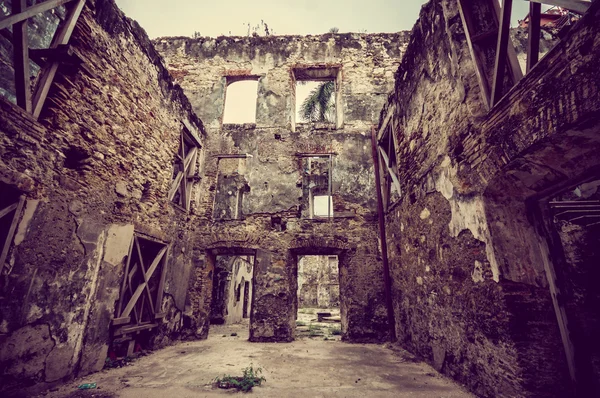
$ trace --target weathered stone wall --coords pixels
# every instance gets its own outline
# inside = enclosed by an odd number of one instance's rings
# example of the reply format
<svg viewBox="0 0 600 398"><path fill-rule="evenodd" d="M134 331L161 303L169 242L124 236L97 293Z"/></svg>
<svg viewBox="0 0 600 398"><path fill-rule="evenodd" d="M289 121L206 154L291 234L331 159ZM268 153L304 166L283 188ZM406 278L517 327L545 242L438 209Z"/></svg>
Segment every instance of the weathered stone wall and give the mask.
<svg viewBox="0 0 600 398"><path fill-rule="evenodd" d="M596 4L575 28L522 80L488 113L482 101L456 2L452 0L432 0L422 10L396 78L396 86L380 117L380 128L387 119L397 142L398 175L403 196L387 210L386 221L394 306L399 344L430 361L436 368L462 382L480 396L568 396L573 392L547 274L551 262L543 233L533 225L532 207L545 191L588 172L599 163L598 95L600 84L597 73L600 51L598 24L599 8ZM575 353L588 348L575 344Z"/></svg>
<svg viewBox="0 0 600 398"><path fill-rule="evenodd" d="M11 272L3 277L0 305L0 385L4 388L38 382L51 383L102 369L109 348L111 320L114 316L133 233L171 244L161 312L166 313L152 333L149 345L157 348L186 333L202 338L207 332L206 291L210 296L211 282L202 254L194 250L193 239L198 209L194 204L188 213L170 203L166 195L171 185L174 161L184 123L202 143L205 139L204 129L180 88L176 87L144 32L136 23L125 18L112 0L88 1L70 40L94 72L92 76L81 70L60 69L38 122L7 101L0 100L0 181L26 195L27 201L8 260ZM201 182L194 185L193 197L202 189ZM185 297L189 286L195 297Z"/></svg>
<svg viewBox="0 0 600 398"><path fill-rule="evenodd" d="M393 73L399 65L408 37L403 31L396 34L329 34L318 36L225 37L215 38L160 38L155 41L156 48L164 57L171 73L182 86L192 105L207 127L209 152L206 158L206 174L211 186L200 200L208 206L214 205L214 221L206 231L198 233L198 246L223 249L222 255L241 248L257 250L254 279L250 335L251 341L288 341L294 338L297 303L297 254L340 255L340 292L343 339L357 341L379 341L387 336L381 260L378 251L375 212L374 173L372 168L370 130L393 85ZM298 123L295 119L295 76L312 67L327 72L335 71L337 112L336 123ZM297 155L304 153L332 154L331 172L334 219L310 219L309 191L314 180L309 174L308 158ZM221 124L227 83L244 78L258 79L255 124ZM293 254L294 242L310 237L312 244ZM245 159L218 159L217 154L249 154Z"/></svg>

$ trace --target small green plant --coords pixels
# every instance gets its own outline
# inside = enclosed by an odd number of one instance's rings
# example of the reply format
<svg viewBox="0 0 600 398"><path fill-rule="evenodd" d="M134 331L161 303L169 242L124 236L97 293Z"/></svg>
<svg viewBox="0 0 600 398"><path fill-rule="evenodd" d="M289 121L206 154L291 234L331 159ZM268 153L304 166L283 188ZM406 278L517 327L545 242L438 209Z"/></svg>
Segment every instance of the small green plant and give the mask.
<svg viewBox="0 0 600 398"><path fill-rule="evenodd" d="M337 336L335 335L341 335L342 333L341 329L339 328L335 328L331 329L331 335Z"/></svg>
<svg viewBox="0 0 600 398"><path fill-rule="evenodd" d="M308 329L309 335L309 337L314 337L318 336L323 335L321 326L317 325L310 324Z"/></svg>
<svg viewBox="0 0 600 398"><path fill-rule="evenodd" d="M233 388L243 392L247 392L251 391L253 387L262 385L261 384L267 380L259 374L263 373L261 367L254 369L252 364L244 369L243 370L243 376L237 376L225 375L215 378L214 383L218 388L228 389Z"/></svg>
<svg viewBox="0 0 600 398"><path fill-rule="evenodd" d="M306 326L306 322L302 321L296 321L296 325L299 326Z"/></svg>

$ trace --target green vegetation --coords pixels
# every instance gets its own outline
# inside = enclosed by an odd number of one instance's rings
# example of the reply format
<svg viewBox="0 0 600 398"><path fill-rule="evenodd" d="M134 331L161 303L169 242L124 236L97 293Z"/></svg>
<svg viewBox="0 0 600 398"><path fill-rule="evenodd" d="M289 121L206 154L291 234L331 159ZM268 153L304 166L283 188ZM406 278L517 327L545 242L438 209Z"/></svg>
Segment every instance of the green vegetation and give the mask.
<svg viewBox="0 0 600 398"><path fill-rule="evenodd" d="M335 122L335 102L333 99L333 95L335 91L335 81L325 81L314 88L304 100L300 109L300 116L303 122Z"/></svg>
<svg viewBox="0 0 600 398"><path fill-rule="evenodd" d="M322 328L321 326L312 324L309 324L308 333L309 331L309 337L314 337L323 335Z"/></svg>
<svg viewBox="0 0 600 398"><path fill-rule="evenodd" d="M306 326L306 322L302 321L296 321L296 325L299 326Z"/></svg>
<svg viewBox="0 0 600 398"><path fill-rule="evenodd" d="M251 391L253 387L262 385L261 384L267 380L260 375L262 372L262 368L258 368L254 369L252 364L244 369L243 370L243 376L237 376L225 375L215 378L214 383L218 388L228 389L233 388L243 392L247 392Z"/></svg>

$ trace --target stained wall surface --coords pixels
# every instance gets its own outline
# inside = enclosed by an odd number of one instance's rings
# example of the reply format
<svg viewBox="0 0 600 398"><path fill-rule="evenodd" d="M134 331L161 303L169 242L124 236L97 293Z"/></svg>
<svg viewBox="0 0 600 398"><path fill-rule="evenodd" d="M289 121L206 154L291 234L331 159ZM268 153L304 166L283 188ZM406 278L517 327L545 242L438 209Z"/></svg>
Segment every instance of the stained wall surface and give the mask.
<svg viewBox="0 0 600 398"><path fill-rule="evenodd" d="M163 296L155 312L160 314L148 339L140 342L146 349L160 347L185 335L200 338L208 331L205 292L210 299L211 282L202 252L194 251L193 236L198 210L194 200L190 212L171 204L168 197L182 132L188 130L202 146L205 140L204 127L191 108L181 89L175 86L145 33L135 22L125 18L112 0L88 1L75 28L70 42L93 72L60 67L39 121L7 101L0 99L0 196L10 191L25 196L26 200L2 277L0 300L0 389L6 389L40 382L51 383L102 369L114 338L112 322L120 296L125 269L134 235L170 246L167 257ZM202 178L199 166L191 186L193 198L201 190ZM187 294L188 288L195 293L191 300Z"/></svg>
<svg viewBox="0 0 600 398"><path fill-rule="evenodd" d="M380 341L388 335L386 310L384 304L382 267L377 240L374 181L371 153L370 131L393 85L393 75L402 57L409 36L402 32L395 34L329 34L303 37L293 36L194 38L160 38L153 41L175 79L182 87L207 130L209 151L206 157L206 174L210 181L210 188L201 199L204 204L213 206L213 221L204 233L198 236L198 245L221 254L234 254L244 250L258 250L254 272L253 299L249 338L254 341L288 341L294 338L297 303L297 256L304 254L340 255L340 292L343 339L355 341ZM295 116L295 83L309 77L335 80L336 119L331 122L301 123ZM221 124L228 84L243 79L258 79L256 103L256 124ZM328 195L331 188L333 218L311 218L313 195Z"/></svg>
<svg viewBox="0 0 600 398"><path fill-rule="evenodd" d="M547 193L573 183L597 167L600 138L598 133L599 83L597 70L600 51L597 5L489 112L483 100L456 1L434 0L424 6L396 77L396 86L381 114L379 130L393 133L397 163L396 171L403 194L386 209L387 242L389 250L396 329L398 344L427 359L439 370L465 384L479 396L568 396L597 388L586 376L590 358L584 358L592 346L573 340L580 326L564 321L570 319L562 304L569 294L561 291L560 253L554 250L545 232L543 217ZM572 384L569 362L573 357L578 377L576 387Z"/></svg>

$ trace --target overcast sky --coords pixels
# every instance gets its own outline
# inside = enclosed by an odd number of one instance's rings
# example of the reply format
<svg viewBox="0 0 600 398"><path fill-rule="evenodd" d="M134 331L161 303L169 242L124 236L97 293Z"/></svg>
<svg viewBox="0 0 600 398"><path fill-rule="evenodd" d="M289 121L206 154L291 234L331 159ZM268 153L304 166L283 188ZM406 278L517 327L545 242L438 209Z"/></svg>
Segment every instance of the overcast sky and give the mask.
<svg viewBox="0 0 600 398"><path fill-rule="evenodd" d="M191 36L197 31L203 36L234 35L247 35L249 22L253 27L263 20L277 35L298 34L302 35L326 33L331 27L338 27L340 32L365 32L369 33L392 32L411 29L417 19L421 6L426 0L287 0L230 0L226 1L170 0L115 0L126 15L138 21L151 38L166 36ZM521 0L516 0L513 6L513 20L521 19L527 14L528 2Z"/></svg>

